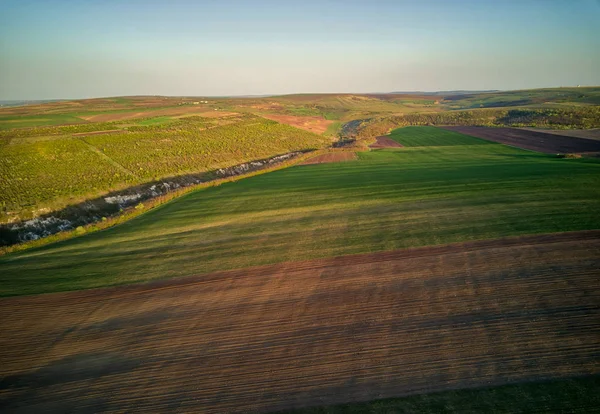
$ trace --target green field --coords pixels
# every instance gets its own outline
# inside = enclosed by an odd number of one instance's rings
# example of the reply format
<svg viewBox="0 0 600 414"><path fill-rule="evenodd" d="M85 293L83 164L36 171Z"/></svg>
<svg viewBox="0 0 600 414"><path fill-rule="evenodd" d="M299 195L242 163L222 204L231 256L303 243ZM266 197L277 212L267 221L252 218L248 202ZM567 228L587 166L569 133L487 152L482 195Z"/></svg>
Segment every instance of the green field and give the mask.
<svg viewBox="0 0 600 414"><path fill-rule="evenodd" d="M440 130L434 127L426 127L408 127L397 129L391 132L389 136L390 138L406 147L437 146L443 147L448 146L479 145L486 145L490 142L450 131L440 134Z"/></svg>
<svg viewBox="0 0 600 414"><path fill-rule="evenodd" d="M165 124L173 121L173 118L168 116L161 116L159 117L149 118L141 120L142 121L137 122L138 125L145 126L163 124Z"/></svg>
<svg viewBox="0 0 600 414"><path fill-rule="evenodd" d="M309 408L286 412L290 414L340 414L344 413L397 414L454 414L545 413L591 413L600 406L600 394L597 392L600 386L600 376L588 377L532 383L506 385L492 388L474 389L467 389L368 402L325 407Z"/></svg>
<svg viewBox="0 0 600 414"><path fill-rule="evenodd" d="M1 295L18 295L122 284L280 262L519 235L592 229L600 229L600 163L588 160L562 159L486 142L438 129L409 129L413 147L359 153L358 161L294 167L194 192L162 206L124 224L104 231L0 258ZM402 141L404 130L392 134Z"/></svg>
<svg viewBox="0 0 600 414"><path fill-rule="evenodd" d="M27 128L43 126L71 124L85 123L88 122L74 115L66 114L40 114L42 115L20 116L0 116L0 130L7 130L15 128Z"/></svg>

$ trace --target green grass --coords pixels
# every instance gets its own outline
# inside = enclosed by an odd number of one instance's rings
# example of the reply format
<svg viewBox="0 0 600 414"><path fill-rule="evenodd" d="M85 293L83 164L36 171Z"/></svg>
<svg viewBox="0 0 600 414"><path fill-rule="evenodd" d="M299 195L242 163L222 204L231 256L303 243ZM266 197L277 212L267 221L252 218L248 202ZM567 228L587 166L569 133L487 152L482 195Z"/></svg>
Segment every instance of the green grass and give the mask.
<svg viewBox="0 0 600 414"><path fill-rule="evenodd" d="M460 390L359 403L322 407L301 409L287 412L291 414L340 414L344 413L397 414L408 413L435 414L465 414L472 413L476 414L527 413L585 413L596 412L600 406L600 376L594 376L572 379L565 379L542 382L507 385L489 388Z"/></svg>
<svg viewBox="0 0 600 414"><path fill-rule="evenodd" d="M168 123L173 121L174 120L172 117L168 116L161 116L159 117L149 118L141 120L142 121L137 122L137 125L144 126L159 125Z"/></svg>
<svg viewBox="0 0 600 414"><path fill-rule="evenodd" d="M600 163L575 159L562 159L490 143L483 145L424 146L360 153L357 161L294 167L191 193L117 227L47 246L0 257L0 295L15 295L79 289L206 273L214 271L281 262L527 234L600 229ZM424 128L443 142L456 136L448 131ZM472 138L464 136L464 143L472 143Z"/></svg>
<svg viewBox="0 0 600 414"><path fill-rule="evenodd" d="M336 121L331 124L328 127L324 133L325 136L335 136L340 132L342 125L341 121Z"/></svg>
<svg viewBox="0 0 600 414"><path fill-rule="evenodd" d="M86 123L87 121L76 116L68 114L45 114L41 115L21 116L16 115L12 116L0 116L0 130L7 130L15 128L35 127L68 124Z"/></svg>
<svg viewBox="0 0 600 414"><path fill-rule="evenodd" d="M390 138L406 147L437 146L453 146L476 145L484 145L491 144L487 141L463 135L459 133L448 131L441 133L439 129L434 127L407 127L394 130L389 135Z"/></svg>

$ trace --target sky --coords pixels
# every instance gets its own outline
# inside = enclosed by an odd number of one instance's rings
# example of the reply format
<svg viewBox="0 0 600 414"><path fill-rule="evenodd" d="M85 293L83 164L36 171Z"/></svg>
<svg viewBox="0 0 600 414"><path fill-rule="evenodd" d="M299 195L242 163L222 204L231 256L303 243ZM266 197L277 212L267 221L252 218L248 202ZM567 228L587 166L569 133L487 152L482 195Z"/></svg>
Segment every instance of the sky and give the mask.
<svg viewBox="0 0 600 414"><path fill-rule="evenodd" d="M138 95L201 96L255 95L298 93L419 91L513 89L585 85L600 85L600 0L372 0L366 1L344 0L197 0L0 0L0 100L79 98Z"/></svg>

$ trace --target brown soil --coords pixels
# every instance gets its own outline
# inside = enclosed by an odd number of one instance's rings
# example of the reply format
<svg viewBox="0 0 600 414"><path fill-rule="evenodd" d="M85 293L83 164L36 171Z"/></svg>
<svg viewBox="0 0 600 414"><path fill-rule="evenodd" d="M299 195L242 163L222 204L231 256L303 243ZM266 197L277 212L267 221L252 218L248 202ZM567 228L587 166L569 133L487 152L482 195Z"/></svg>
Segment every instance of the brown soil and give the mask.
<svg viewBox="0 0 600 414"><path fill-rule="evenodd" d="M536 128L518 128L520 129L551 134L573 137L588 139L600 140L600 128L594 129L583 129L561 130L552 130Z"/></svg>
<svg viewBox="0 0 600 414"><path fill-rule="evenodd" d="M521 148L540 152L553 154L562 153L562 154L575 153L596 152L600 151L600 141L596 141L582 138L572 137L514 128L496 128L482 127L460 126L449 126L443 128L445 129L458 132L491 141Z"/></svg>
<svg viewBox="0 0 600 414"><path fill-rule="evenodd" d="M306 165L326 163L340 162L354 160L357 158L355 152L347 151L339 151L337 152L331 152L324 154L318 155L314 157L308 159L299 165Z"/></svg>
<svg viewBox="0 0 600 414"><path fill-rule="evenodd" d="M209 412L259 412L391 397L453 389L600 373L597 333L600 329L600 230L466 243L280 264L138 285L44 295L0 299L0 377L0 405L5 411L42 412L97 411Z"/></svg>
<svg viewBox="0 0 600 414"><path fill-rule="evenodd" d="M262 117L295 127L319 134L323 134L333 122L320 117L307 117L273 114L260 114Z"/></svg>
<svg viewBox="0 0 600 414"><path fill-rule="evenodd" d="M371 144L369 147L373 149L384 148L390 148L403 147L401 144L395 141L387 136L378 136L375 143Z"/></svg>

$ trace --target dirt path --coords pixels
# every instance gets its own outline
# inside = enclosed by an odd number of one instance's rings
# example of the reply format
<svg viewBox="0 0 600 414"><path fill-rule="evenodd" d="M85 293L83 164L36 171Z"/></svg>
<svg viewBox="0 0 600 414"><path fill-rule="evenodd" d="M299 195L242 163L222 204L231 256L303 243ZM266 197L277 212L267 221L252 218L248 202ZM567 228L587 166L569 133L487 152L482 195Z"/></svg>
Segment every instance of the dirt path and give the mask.
<svg viewBox="0 0 600 414"><path fill-rule="evenodd" d="M482 127L460 126L449 126L443 128L449 130L500 143L521 148L540 152L544 153L557 154L596 152L600 151L600 141L574 137L545 133L535 131L513 128L498 128Z"/></svg>
<svg viewBox="0 0 600 414"><path fill-rule="evenodd" d="M280 264L147 284L75 292L1 299L0 374L0 406L4 411L55 412L77 411L256 412L382 398L450 389L597 373L600 369L597 338L600 331L600 230L466 243Z"/></svg>
<svg viewBox="0 0 600 414"><path fill-rule="evenodd" d="M87 142L83 137L77 138L86 145L90 150L94 152L114 166L122 172L127 175L134 177L137 177L133 172L126 168L122 165L111 158L99 149L93 145Z"/></svg>
<svg viewBox="0 0 600 414"><path fill-rule="evenodd" d="M373 149L388 148L393 148L402 147L404 146L389 137L387 136L380 136L376 138L376 142L370 145L369 147Z"/></svg>

